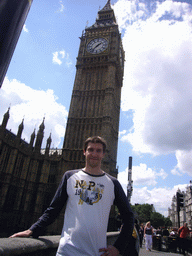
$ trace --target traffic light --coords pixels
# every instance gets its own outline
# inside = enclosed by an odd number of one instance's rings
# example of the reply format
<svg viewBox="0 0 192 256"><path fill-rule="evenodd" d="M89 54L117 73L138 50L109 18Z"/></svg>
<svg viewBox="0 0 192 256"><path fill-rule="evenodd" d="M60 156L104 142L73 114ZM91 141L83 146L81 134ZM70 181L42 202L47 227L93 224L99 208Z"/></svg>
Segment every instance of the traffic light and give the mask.
<svg viewBox="0 0 192 256"><path fill-rule="evenodd" d="M176 197L177 195L177 211L180 211L180 207L184 207L184 195L178 192L177 191Z"/></svg>

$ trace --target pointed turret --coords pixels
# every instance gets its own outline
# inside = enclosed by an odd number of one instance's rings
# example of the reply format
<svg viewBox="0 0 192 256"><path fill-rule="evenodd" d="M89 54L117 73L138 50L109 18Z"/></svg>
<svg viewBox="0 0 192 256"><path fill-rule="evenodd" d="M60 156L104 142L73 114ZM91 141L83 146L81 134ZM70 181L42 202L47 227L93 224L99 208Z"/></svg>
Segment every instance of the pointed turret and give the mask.
<svg viewBox="0 0 192 256"><path fill-rule="evenodd" d="M101 22L102 21L107 23L116 24L116 20L114 12L112 8L111 9L111 4L110 0L108 0L107 4L98 12L98 16L99 16L97 20L97 22Z"/></svg>
<svg viewBox="0 0 192 256"><path fill-rule="evenodd" d="M49 151L51 144L52 141L51 136L51 132L50 135L48 139L47 140L46 148L45 155L49 155Z"/></svg>
<svg viewBox="0 0 192 256"><path fill-rule="evenodd" d="M31 149L33 146L33 145L35 138L35 128L32 134L31 133L30 145L29 145Z"/></svg>
<svg viewBox="0 0 192 256"><path fill-rule="evenodd" d="M18 128L17 137L17 138L21 138L22 133L24 128L24 123L23 125L24 119L25 118L23 118L21 123Z"/></svg>
<svg viewBox="0 0 192 256"><path fill-rule="evenodd" d="M39 131L43 132L45 128L44 122L45 118L46 117L44 117L42 122L40 126L39 127Z"/></svg>
<svg viewBox="0 0 192 256"><path fill-rule="evenodd" d="M92 29L105 26L113 26L118 24L116 24L116 20L115 16L114 11L111 7L111 3L110 0L108 0L106 4L102 9L98 11L98 16L96 20L95 24L90 27L86 28L86 30L88 29Z"/></svg>
<svg viewBox="0 0 192 256"><path fill-rule="evenodd" d="M106 4L101 11L100 9L100 13L102 11L107 11L105 10L109 11L107 10L112 10L111 6L111 2L112 1L108 0L107 4Z"/></svg>
<svg viewBox="0 0 192 256"><path fill-rule="evenodd" d="M44 123L45 117L44 117L42 122L40 126L39 125L39 129L38 131L36 140L35 145L35 150L36 152L40 152L41 147L44 135L44 131L45 127Z"/></svg>
<svg viewBox="0 0 192 256"><path fill-rule="evenodd" d="M10 107L9 107L7 111L4 115L2 124L2 128L5 129L7 125L10 115L9 113Z"/></svg>

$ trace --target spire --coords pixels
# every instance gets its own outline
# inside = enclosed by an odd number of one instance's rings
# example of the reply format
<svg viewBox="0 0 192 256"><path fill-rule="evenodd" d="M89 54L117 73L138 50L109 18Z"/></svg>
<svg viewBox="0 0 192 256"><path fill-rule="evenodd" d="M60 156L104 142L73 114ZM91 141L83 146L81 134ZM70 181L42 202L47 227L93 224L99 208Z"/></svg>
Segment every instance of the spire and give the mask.
<svg viewBox="0 0 192 256"><path fill-rule="evenodd" d="M21 123L18 128L17 137L20 138L21 138L21 135L24 128L24 123L23 125L24 119L25 118L23 118Z"/></svg>
<svg viewBox="0 0 192 256"><path fill-rule="evenodd" d="M50 148L51 143L52 141L51 136L51 132L50 135L47 140L47 143L46 148Z"/></svg>
<svg viewBox="0 0 192 256"><path fill-rule="evenodd" d="M4 128L5 129L7 125L9 117L11 116L9 114L10 106L7 111L4 115L4 116L2 124L2 128Z"/></svg>
<svg viewBox="0 0 192 256"><path fill-rule="evenodd" d="M46 117L44 117L42 122L40 126L39 127L39 131L42 131L43 132L45 128L44 122L45 118Z"/></svg>
<svg viewBox="0 0 192 256"><path fill-rule="evenodd" d="M45 117L44 117L42 122L40 126L39 127L39 128L36 139L35 146L35 150L36 152L40 152L41 147L44 135L44 131L45 127L44 123Z"/></svg>
<svg viewBox="0 0 192 256"><path fill-rule="evenodd" d="M49 151L51 144L52 141L51 136L51 132L50 135L48 139L47 140L46 148L45 153L45 155L49 155Z"/></svg>
<svg viewBox="0 0 192 256"><path fill-rule="evenodd" d="M110 0L108 0L108 2L106 4L98 13L99 19L98 17L97 21L101 20L105 21L103 20L108 21L106 22L113 24L111 23L116 23L116 20L114 12L112 8L111 9L111 4Z"/></svg>
<svg viewBox="0 0 192 256"><path fill-rule="evenodd" d="M116 22L116 20L114 12L112 8L111 7L111 2L112 1L108 0L106 4L102 9L98 11L98 16L96 20L95 24L94 24L91 26L85 29L87 30L96 28L106 26L112 26L117 25Z"/></svg>
<svg viewBox="0 0 192 256"><path fill-rule="evenodd" d="M30 144L30 148L34 147L33 146L33 145L35 138L35 128L33 132L31 135Z"/></svg>
<svg viewBox="0 0 192 256"><path fill-rule="evenodd" d="M112 10L111 6L111 2L112 1L108 0L107 4L103 7L104 8L100 10L100 12L105 11Z"/></svg>

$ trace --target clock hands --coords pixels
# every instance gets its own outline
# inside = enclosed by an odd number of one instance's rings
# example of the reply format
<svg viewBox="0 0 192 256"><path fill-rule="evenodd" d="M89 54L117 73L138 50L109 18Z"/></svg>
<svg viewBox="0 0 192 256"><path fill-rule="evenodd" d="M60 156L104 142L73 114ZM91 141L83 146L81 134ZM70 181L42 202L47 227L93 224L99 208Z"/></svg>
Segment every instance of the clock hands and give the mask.
<svg viewBox="0 0 192 256"><path fill-rule="evenodd" d="M108 45L108 41L106 39L102 38L95 38L91 40L90 40L88 44L87 45L87 51L90 53L94 54L98 54L102 52L106 49Z"/></svg>
<svg viewBox="0 0 192 256"><path fill-rule="evenodd" d="M93 49L94 50L103 43L101 43L101 42L97 44L96 45Z"/></svg>

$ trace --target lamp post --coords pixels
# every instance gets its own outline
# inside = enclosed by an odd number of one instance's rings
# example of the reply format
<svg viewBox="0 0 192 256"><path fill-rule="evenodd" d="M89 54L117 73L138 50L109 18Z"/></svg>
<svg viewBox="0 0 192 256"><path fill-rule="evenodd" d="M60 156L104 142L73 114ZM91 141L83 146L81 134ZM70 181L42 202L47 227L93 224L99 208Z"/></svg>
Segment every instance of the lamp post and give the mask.
<svg viewBox="0 0 192 256"><path fill-rule="evenodd" d="M129 160L129 164L128 175L128 179L127 192L127 196L128 202L130 202L132 194L133 189L132 184L133 183L132 178L132 158L130 155Z"/></svg>

